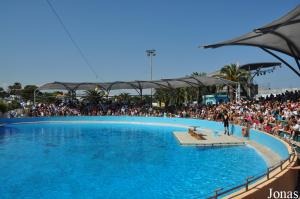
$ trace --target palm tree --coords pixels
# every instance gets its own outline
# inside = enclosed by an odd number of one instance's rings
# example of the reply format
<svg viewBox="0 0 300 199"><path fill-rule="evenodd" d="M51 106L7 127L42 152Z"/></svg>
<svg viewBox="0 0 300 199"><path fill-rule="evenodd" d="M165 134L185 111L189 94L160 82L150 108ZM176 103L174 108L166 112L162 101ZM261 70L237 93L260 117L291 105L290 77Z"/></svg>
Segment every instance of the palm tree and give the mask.
<svg viewBox="0 0 300 199"><path fill-rule="evenodd" d="M129 93L121 93L121 95L120 93L118 97L117 97L119 101L125 103L123 102L128 103L130 102L131 95L130 97Z"/></svg>
<svg viewBox="0 0 300 199"><path fill-rule="evenodd" d="M243 69L240 69L237 64L228 64L230 65L226 65L220 70L219 74L215 75L216 76L225 79L230 80L236 82L238 82L243 85L247 83L250 77L250 76L249 72ZM228 92L230 96L230 99L233 99L233 92L230 86L227 86ZM236 88L235 89L236 91Z"/></svg>
<svg viewBox="0 0 300 199"><path fill-rule="evenodd" d="M171 97L171 93L169 89L161 88L157 88L156 90L155 88L154 99L158 101L160 107L162 103L164 103L166 107L167 105L168 107Z"/></svg>
<svg viewBox="0 0 300 199"><path fill-rule="evenodd" d="M173 96L174 103L176 106L177 107L182 105L186 100L186 88L176 88L174 91L174 98Z"/></svg>
<svg viewBox="0 0 300 199"><path fill-rule="evenodd" d="M55 103L57 100L56 94L55 93L57 92L50 92L52 93L44 92L37 91L36 94L36 102L41 103L48 104Z"/></svg>
<svg viewBox="0 0 300 199"><path fill-rule="evenodd" d="M160 106L163 101L167 106L171 104L178 106L182 105L185 102L191 102L195 100L196 100L200 103L202 99L202 95L208 91L208 87L207 87L202 86L197 88L195 87L177 88L172 90L163 88L156 89L155 91L154 98L159 102ZM193 75L191 76L204 76L207 74L205 73L201 73L195 72L191 74Z"/></svg>
<svg viewBox="0 0 300 199"><path fill-rule="evenodd" d="M0 100L0 115L1 117L1 113L5 113L8 109L8 106L4 101Z"/></svg>
<svg viewBox="0 0 300 199"><path fill-rule="evenodd" d="M220 71L220 77L224 77L222 78L237 82L246 82L248 80L249 76L249 72L243 69L240 69L237 64L228 64L230 65L225 65Z"/></svg>
<svg viewBox="0 0 300 199"><path fill-rule="evenodd" d="M187 87L185 88L186 94L186 101L188 102L192 102L196 100L198 100L199 96L199 90L201 90L201 88L191 87Z"/></svg>
<svg viewBox="0 0 300 199"><path fill-rule="evenodd" d="M87 101L91 104L93 105L97 105L99 102L103 101L104 95L105 97L105 92L103 91L91 90L89 90L85 91L86 95L82 98Z"/></svg>
<svg viewBox="0 0 300 199"><path fill-rule="evenodd" d="M23 99L25 100L29 100L33 101L34 99L34 92L38 87L34 85L26 85L21 91L21 93L20 93Z"/></svg>

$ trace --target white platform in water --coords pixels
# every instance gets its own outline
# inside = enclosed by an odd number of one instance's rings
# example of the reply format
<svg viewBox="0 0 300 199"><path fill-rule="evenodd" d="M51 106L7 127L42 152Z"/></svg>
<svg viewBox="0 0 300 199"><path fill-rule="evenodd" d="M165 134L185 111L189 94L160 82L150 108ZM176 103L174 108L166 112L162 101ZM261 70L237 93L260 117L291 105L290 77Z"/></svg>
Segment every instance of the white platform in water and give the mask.
<svg viewBox="0 0 300 199"><path fill-rule="evenodd" d="M238 139L233 136L224 135L224 133L220 132L215 132L204 130L198 131L198 132L204 135L205 140L200 140L190 135L189 133L185 132L173 132L174 135L180 143L182 145L188 145L207 146L222 146L239 145L243 145L246 143L245 142Z"/></svg>

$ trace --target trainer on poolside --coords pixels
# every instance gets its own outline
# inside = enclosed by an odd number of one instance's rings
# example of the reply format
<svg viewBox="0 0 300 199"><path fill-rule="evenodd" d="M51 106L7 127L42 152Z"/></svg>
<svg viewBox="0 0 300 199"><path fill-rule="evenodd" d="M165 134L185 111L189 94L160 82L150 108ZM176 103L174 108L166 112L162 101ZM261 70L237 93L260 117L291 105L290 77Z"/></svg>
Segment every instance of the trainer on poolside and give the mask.
<svg viewBox="0 0 300 199"><path fill-rule="evenodd" d="M223 117L224 129L224 134L230 135L229 132L229 116L227 112L228 111L224 111Z"/></svg>

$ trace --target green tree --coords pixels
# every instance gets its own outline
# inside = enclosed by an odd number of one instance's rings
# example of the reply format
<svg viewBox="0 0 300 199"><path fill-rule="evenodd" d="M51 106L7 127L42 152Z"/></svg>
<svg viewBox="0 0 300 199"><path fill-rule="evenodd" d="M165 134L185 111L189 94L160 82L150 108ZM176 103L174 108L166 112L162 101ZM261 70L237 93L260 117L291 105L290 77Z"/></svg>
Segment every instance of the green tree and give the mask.
<svg viewBox="0 0 300 199"><path fill-rule="evenodd" d="M38 87L34 85L26 85L21 91L21 97L25 100L29 100L33 101L34 99L34 92Z"/></svg>
<svg viewBox="0 0 300 199"><path fill-rule="evenodd" d="M5 88L0 87L0 98L4 98L9 96L8 93L3 89Z"/></svg>
<svg viewBox="0 0 300 199"><path fill-rule="evenodd" d="M137 104L141 103L141 97L139 96L131 96L130 101L131 104Z"/></svg>
<svg viewBox="0 0 300 199"><path fill-rule="evenodd" d="M154 95L155 101L156 99L161 106L162 101L163 102L167 105L165 106L172 105L181 106L183 103L188 102L188 103L192 102L196 100L200 103L201 103L203 95L217 91L215 86L204 86L200 85L202 86L196 87L192 86L188 87L172 89L168 89L164 88L155 89L155 93ZM190 75L192 76L206 76L206 73L196 72L195 72Z"/></svg>
<svg viewBox="0 0 300 199"><path fill-rule="evenodd" d="M16 82L12 85L8 86L8 93L11 95L20 95L22 87L21 83L17 82Z"/></svg>
<svg viewBox="0 0 300 199"><path fill-rule="evenodd" d="M225 79L230 80L236 82L238 82L243 85L247 84L248 80L249 80L250 76L249 72L243 69L241 69L235 64L228 64L230 65L226 65L220 70L219 74L215 75L216 76ZM228 91L231 101L233 98L233 91L232 87L228 86L227 87ZM238 89L236 88L236 86L234 90Z"/></svg>
<svg viewBox="0 0 300 199"><path fill-rule="evenodd" d="M143 97L143 102L147 104L151 104L151 96L150 95L146 95L144 96Z"/></svg>
<svg viewBox="0 0 300 199"><path fill-rule="evenodd" d="M168 89L164 88L158 88L160 89L156 89L154 95L154 99L157 100L160 105L161 105L162 102L165 103L166 108L167 107L170 105L181 106L186 100L187 93L185 88Z"/></svg>
<svg viewBox="0 0 300 199"><path fill-rule="evenodd" d="M157 88L159 89L155 89L154 96L153 96L155 100L157 100L159 104L160 107L162 103L165 103L165 106L168 106L170 103L171 98L171 94L170 89L162 88Z"/></svg>
<svg viewBox="0 0 300 199"><path fill-rule="evenodd" d="M36 93L36 102L41 103L47 104L56 103L54 102L58 99L57 98L58 93L61 94L63 93L61 92L52 92L54 93L50 92L52 93L44 92L43 93L38 91Z"/></svg>
<svg viewBox="0 0 300 199"><path fill-rule="evenodd" d="M98 103L103 101L105 94L105 92L103 91L91 90L87 90L89 91L85 91L85 93L86 95L82 98L87 101L93 105L97 105Z"/></svg>
<svg viewBox="0 0 300 199"><path fill-rule="evenodd" d="M0 112L3 113L7 112L8 108L8 106L5 102L1 101L0 102Z"/></svg>
<svg viewBox="0 0 300 199"><path fill-rule="evenodd" d="M19 102L20 101L15 100L11 101L8 105L8 110L13 110L21 108L21 106Z"/></svg>
<svg viewBox="0 0 300 199"><path fill-rule="evenodd" d="M125 103L123 102L127 103L130 103L131 95L130 97L129 93L120 93L117 98L118 100L119 101Z"/></svg>
<svg viewBox="0 0 300 199"><path fill-rule="evenodd" d="M226 65L221 69L219 74L218 75L218 76L223 78L226 79L233 81L242 83L243 82L247 82L247 81L249 77L249 72L243 69L241 69L235 64L228 64L230 65Z"/></svg>
<svg viewBox="0 0 300 199"><path fill-rule="evenodd" d="M173 98L172 96L173 101L172 105L173 103L176 107L180 106L184 105L183 104L186 100L186 88L176 88L173 92Z"/></svg>

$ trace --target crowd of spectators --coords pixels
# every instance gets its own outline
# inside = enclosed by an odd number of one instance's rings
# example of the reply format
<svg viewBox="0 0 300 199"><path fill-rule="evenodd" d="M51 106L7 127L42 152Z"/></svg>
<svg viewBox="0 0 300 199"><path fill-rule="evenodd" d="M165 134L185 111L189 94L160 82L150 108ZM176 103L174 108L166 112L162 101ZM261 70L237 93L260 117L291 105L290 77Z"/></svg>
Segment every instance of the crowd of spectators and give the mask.
<svg viewBox="0 0 300 199"><path fill-rule="evenodd" d="M257 100L243 100L236 102L223 103L215 105L192 105L177 107L167 107L169 109L153 108L144 104L140 104L136 105L120 103L105 103L93 105L89 104L83 104L76 101L70 101L58 102L54 104L38 104L32 107L27 114L34 117L53 116L77 116L86 115L90 116L99 115L121 115L138 116L171 117L192 118L221 121L225 111L228 115L231 123L245 126L249 126L252 128L262 130L269 133L276 134L280 132L286 132L290 137L294 137L296 133L300 131L300 91L296 91L292 92L286 92L277 96L271 95L265 98L261 98Z"/></svg>

